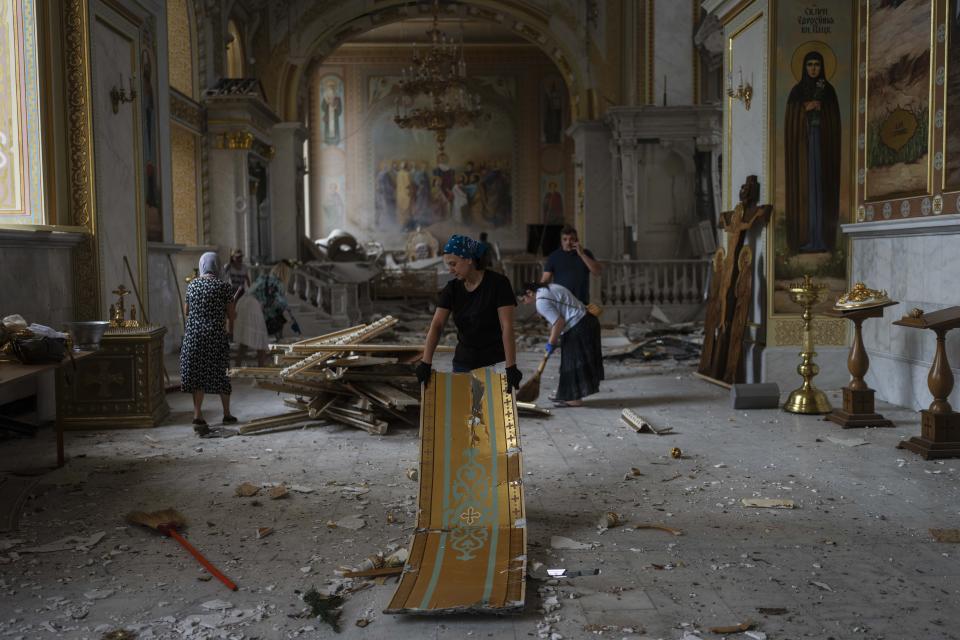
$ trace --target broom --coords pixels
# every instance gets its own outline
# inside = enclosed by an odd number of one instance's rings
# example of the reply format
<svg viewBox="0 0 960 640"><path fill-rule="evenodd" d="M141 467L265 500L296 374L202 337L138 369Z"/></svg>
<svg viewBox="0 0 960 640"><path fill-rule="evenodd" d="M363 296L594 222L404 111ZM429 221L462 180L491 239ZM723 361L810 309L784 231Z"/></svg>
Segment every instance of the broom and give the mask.
<svg viewBox="0 0 960 640"><path fill-rule="evenodd" d="M140 525L153 529L166 536L174 538L177 542L193 555L196 560L211 574L221 581L229 588L234 591L238 589L237 585L218 570L196 549L184 538L178 533L177 529L186 526L186 520L181 514L172 508L159 511L151 512L134 511L126 515L126 519L129 523Z"/></svg>
<svg viewBox="0 0 960 640"><path fill-rule="evenodd" d="M520 402L534 402L539 397L540 391L540 379L551 353L547 353L542 360L540 364L530 380L523 384L516 394L516 400Z"/></svg>

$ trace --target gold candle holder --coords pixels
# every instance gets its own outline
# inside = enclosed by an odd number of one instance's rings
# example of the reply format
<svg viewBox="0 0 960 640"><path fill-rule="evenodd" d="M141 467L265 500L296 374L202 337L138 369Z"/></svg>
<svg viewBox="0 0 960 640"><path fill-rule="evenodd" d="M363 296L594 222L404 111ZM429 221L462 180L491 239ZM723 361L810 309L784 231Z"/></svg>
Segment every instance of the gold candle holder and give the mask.
<svg viewBox="0 0 960 640"><path fill-rule="evenodd" d="M812 333L812 307L824 299L828 289L826 285L813 282L810 276L806 275L803 280L792 284L788 292L791 300L804 308L802 316L804 322L803 337L803 349L800 353L801 361L797 368L797 372L803 379L802 386L791 392L784 406L785 411L801 414L825 414L833 410L825 394L813 385L813 379L819 372L819 367L814 361L815 355Z"/></svg>

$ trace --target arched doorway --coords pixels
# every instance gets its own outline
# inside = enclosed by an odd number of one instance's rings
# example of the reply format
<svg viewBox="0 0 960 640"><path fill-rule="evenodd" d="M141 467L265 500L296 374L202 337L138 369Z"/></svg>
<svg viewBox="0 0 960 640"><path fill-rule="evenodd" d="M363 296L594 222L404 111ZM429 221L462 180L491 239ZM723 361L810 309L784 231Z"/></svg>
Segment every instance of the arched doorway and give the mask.
<svg viewBox="0 0 960 640"><path fill-rule="evenodd" d="M535 44L497 23L454 14L440 14L438 28L458 43L463 40L470 92L479 97L486 119L480 123L448 131L444 156L438 157L434 135L428 131L399 129L394 120L399 81L416 46L423 53L433 17L428 13L356 34L328 54L308 64L297 100L309 129L309 196L308 236L315 240L327 236L333 229L345 229L363 240L373 240L392 250L404 249L409 236L420 227L441 240L453 233L478 234L483 231L506 252L524 252L533 225L573 223L574 179L572 142L562 134L571 119L568 85L561 69Z"/></svg>

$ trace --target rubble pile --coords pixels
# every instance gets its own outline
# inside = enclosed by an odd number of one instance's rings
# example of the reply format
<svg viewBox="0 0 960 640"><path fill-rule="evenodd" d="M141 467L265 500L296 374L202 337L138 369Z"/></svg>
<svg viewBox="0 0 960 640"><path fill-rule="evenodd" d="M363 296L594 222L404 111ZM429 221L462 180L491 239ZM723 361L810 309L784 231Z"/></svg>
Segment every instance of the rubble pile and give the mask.
<svg viewBox="0 0 960 640"><path fill-rule="evenodd" d="M415 367L422 359L423 345L367 342L390 331L400 320L389 315L375 321L289 344L272 344L270 348L280 366L234 368L229 371L230 377L254 379L257 387L288 395L283 403L295 410L256 419L239 427L239 434L247 434L284 428L312 421L332 422L362 429L374 435L385 435L391 423L401 423L417 427L420 405L420 387L415 375ZM548 411L529 403L516 403L520 412L535 415L550 415ZM451 346L439 345L436 352L453 351Z"/></svg>
<svg viewBox="0 0 960 640"><path fill-rule="evenodd" d="M294 396L284 402L295 411L254 420L240 427L241 435L313 420L338 423L362 429L376 435L386 434L390 423L399 421L416 426L419 403L419 389L414 370L422 355L422 346L366 342L397 324L398 320L392 316L385 316L379 320L285 345L275 344L270 347L281 367L247 367L232 369L229 373L232 378L253 378L258 387Z"/></svg>

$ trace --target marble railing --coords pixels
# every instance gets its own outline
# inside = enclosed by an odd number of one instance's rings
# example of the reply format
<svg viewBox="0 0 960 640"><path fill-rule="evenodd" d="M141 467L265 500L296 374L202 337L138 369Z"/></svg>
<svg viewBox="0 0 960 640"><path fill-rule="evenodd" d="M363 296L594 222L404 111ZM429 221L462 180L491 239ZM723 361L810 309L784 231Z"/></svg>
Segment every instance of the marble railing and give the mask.
<svg viewBox="0 0 960 640"><path fill-rule="evenodd" d="M601 274L600 301L603 305L619 307L650 307L654 305L670 305L697 306L703 302L710 261L698 259L682 260L638 260L602 261L603 269ZM516 288L527 282L539 281L542 274L543 261L508 259L503 261L504 272Z"/></svg>

